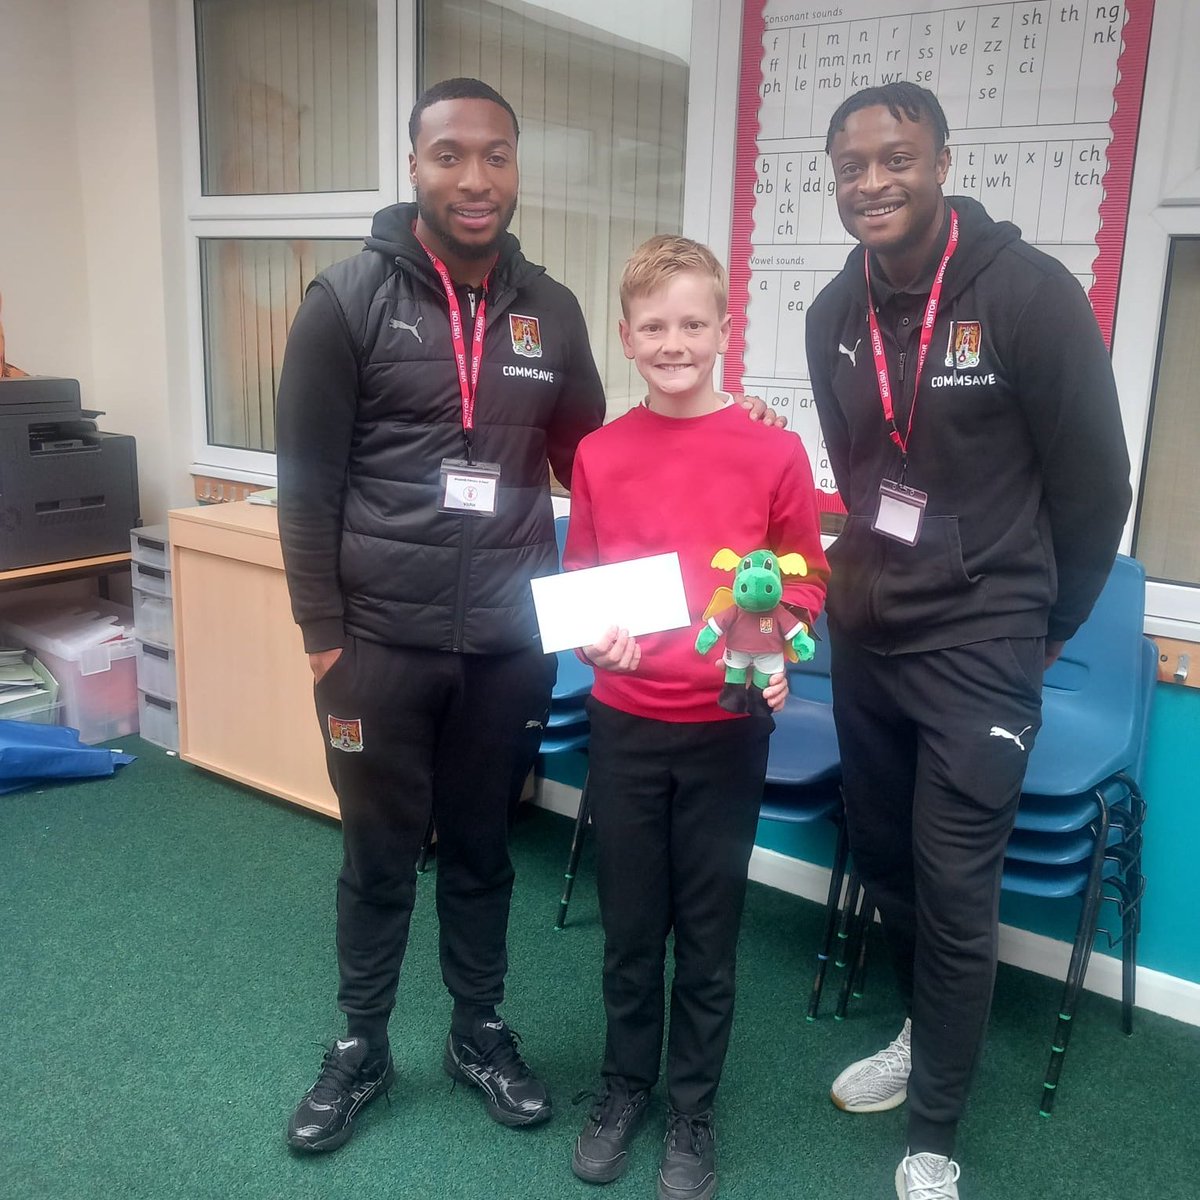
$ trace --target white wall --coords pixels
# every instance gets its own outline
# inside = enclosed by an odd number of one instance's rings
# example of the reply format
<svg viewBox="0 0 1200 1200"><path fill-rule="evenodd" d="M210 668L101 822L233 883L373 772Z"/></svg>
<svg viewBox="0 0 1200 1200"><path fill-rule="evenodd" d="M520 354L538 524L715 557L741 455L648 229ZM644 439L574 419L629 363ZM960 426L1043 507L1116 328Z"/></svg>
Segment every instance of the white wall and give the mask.
<svg viewBox="0 0 1200 1200"><path fill-rule="evenodd" d="M186 399L179 407L184 420L174 419L168 349L168 315L182 286L182 272L171 277L163 240L178 230L178 170L159 159L178 143L178 115L173 70L160 61L156 80L155 53L173 53L174 36L154 39L156 8L152 0L70 0L70 51L76 101L77 148L83 205L87 297L91 315L92 391L89 403L106 411L105 427L137 436L143 518L150 522L161 520L167 507L185 497L187 456L175 435L175 426L186 424ZM163 198L167 188L174 192L176 208L164 215ZM164 74L170 75L169 86L160 86Z"/></svg>
<svg viewBox="0 0 1200 1200"><path fill-rule="evenodd" d="M77 148L67 0L0 0L0 287L9 361L30 373L78 378L86 396L91 392L91 310L87 284L82 192Z"/></svg>
<svg viewBox="0 0 1200 1200"><path fill-rule="evenodd" d="M167 507L189 497L186 394L173 406L171 381L185 329L181 253L175 10L169 0L0 0L0 280L9 360L31 373L63 375L79 379L85 406L106 411L100 427L137 437L142 514L147 523L162 519Z"/></svg>

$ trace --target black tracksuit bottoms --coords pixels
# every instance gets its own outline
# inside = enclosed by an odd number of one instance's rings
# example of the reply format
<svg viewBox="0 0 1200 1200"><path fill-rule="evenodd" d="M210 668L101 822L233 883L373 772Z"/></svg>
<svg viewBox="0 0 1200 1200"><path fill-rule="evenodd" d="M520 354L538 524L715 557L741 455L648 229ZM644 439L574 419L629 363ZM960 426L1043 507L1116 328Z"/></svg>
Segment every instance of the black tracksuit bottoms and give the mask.
<svg viewBox="0 0 1200 1200"><path fill-rule="evenodd" d="M506 933L514 873L508 853L508 826L521 786L535 760L548 713L557 660L535 648L505 655L469 655L392 646L351 638L343 653L315 688L316 709L324 733L329 774L340 804L345 855L337 887L337 948L340 980L338 1002L347 1019L349 1033L381 1045L394 1002L415 896L415 863L431 814L438 830L436 892L442 977L456 1003L485 1007L501 1002L507 964Z"/></svg>
<svg viewBox="0 0 1200 1200"><path fill-rule="evenodd" d="M674 963L667 1058L668 1101L678 1112L694 1116L712 1108L727 1050L734 1010L736 949L773 721L762 717L699 723L662 722L624 713L593 700L588 705L591 722L588 786L597 852L598 893L605 937L603 990L608 1029L602 1076L624 1078L633 1089L652 1088L659 1078L664 1033L666 938L674 930Z"/></svg>
<svg viewBox="0 0 1200 1200"><path fill-rule="evenodd" d="M835 631L831 637L834 714L839 738L850 844L854 863L882 919L901 991L911 1014L913 1066L908 1088L910 1151L950 1154L984 1038L996 973L999 900L1004 851L1015 820L1028 754L1040 729L1044 639L996 639L939 650L891 655L873 654Z"/></svg>

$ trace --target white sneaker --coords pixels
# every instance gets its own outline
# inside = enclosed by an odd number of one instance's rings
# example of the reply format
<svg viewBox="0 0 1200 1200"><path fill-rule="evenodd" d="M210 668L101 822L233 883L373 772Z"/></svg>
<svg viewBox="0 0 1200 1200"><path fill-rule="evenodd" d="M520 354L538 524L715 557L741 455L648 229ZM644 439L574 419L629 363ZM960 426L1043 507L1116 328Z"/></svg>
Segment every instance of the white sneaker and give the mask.
<svg viewBox="0 0 1200 1200"><path fill-rule="evenodd" d="M896 1193L899 1200L960 1200L957 1184L960 1174L960 1165L944 1156L928 1153L921 1153L905 1157L898 1166L895 1178Z"/></svg>
<svg viewBox="0 0 1200 1200"><path fill-rule="evenodd" d="M896 1039L875 1055L853 1063L836 1078L831 1088L831 1100L842 1111L858 1113L882 1112L899 1107L907 1098L907 1083L911 1070L911 1021L906 1019L902 1030Z"/></svg>

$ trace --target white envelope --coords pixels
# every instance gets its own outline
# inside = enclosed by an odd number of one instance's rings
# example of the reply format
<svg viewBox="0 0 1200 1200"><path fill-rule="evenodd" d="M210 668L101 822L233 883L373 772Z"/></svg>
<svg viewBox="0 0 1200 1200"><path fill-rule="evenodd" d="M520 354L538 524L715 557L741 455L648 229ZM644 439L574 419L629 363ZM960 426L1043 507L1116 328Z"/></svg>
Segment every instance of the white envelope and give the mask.
<svg viewBox="0 0 1200 1200"><path fill-rule="evenodd" d="M534 579L530 582L544 651L548 653L594 644L611 626L626 629L633 637L691 625L678 557L675 552Z"/></svg>

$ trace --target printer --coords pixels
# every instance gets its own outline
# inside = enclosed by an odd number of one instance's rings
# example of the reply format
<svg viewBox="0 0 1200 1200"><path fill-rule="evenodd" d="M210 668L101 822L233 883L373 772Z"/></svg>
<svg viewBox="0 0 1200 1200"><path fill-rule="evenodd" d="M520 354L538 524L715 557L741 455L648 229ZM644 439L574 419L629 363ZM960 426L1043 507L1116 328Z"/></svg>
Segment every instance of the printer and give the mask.
<svg viewBox="0 0 1200 1200"><path fill-rule="evenodd" d="M81 408L79 384L76 380L36 376L0 379L0 571L129 550L129 531L140 525L135 438L97 431L96 418L104 414Z"/></svg>

